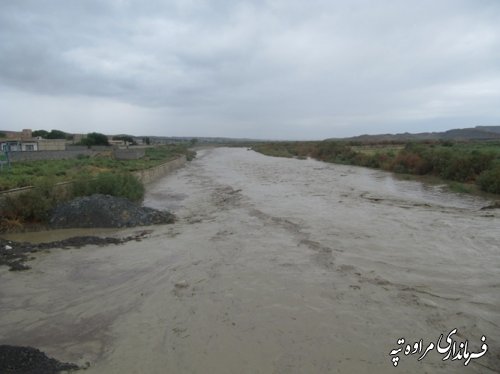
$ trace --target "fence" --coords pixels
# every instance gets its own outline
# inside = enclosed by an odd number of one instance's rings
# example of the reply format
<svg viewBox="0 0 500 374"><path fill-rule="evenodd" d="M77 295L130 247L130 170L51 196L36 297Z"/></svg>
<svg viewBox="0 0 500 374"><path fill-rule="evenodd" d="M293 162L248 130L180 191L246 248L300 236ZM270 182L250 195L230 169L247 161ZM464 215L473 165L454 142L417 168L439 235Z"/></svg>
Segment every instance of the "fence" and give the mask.
<svg viewBox="0 0 500 374"><path fill-rule="evenodd" d="M81 155L91 156L97 153L96 152L88 149L82 150L75 150L53 151L28 151L10 152L9 157L11 162L32 161L48 160L52 160L71 159L76 158Z"/></svg>

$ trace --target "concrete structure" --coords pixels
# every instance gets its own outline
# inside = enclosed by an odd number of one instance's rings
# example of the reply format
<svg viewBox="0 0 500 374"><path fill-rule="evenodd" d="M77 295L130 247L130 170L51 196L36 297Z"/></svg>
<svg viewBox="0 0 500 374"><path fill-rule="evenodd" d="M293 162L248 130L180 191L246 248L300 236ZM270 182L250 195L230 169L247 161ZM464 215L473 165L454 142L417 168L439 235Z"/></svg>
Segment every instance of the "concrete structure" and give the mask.
<svg viewBox="0 0 500 374"><path fill-rule="evenodd" d="M32 139L32 140L17 140L11 139L13 140L4 140L0 141L0 151L4 152L7 151L13 152L28 151L38 151L38 144L37 140Z"/></svg>
<svg viewBox="0 0 500 374"><path fill-rule="evenodd" d="M11 152L9 155L10 160L12 163L26 161L54 160L67 159L72 159L84 156L88 156L90 157L95 156L98 152L91 150L85 149L83 150L74 150L52 151L43 151L21 152Z"/></svg>
<svg viewBox="0 0 500 374"><path fill-rule="evenodd" d="M134 172L133 174L144 184L148 184L153 182L166 175L167 175L175 170L180 168L185 165L187 161L186 156L182 156L178 158L155 167Z"/></svg>
<svg viewBox="0 0 500 374"><path fill-rule="evenodd" d="M63 139L48 139L28 138L23 139L8 139L0 140L0 151L20 152L31 151L64 151L66 148L66 141Z"/></svg>
<svg viewBox="0 0 500 374"><path fill-rule="evenodd" d="M2 130L1 132L5 134L7 140L20 138L21 134L22 133L11 131L6 131Z"/></svg>
<svg viewBox="0 0 500 374"><path fill-rule="evenodd" d="M66 149L66 139L43 139L40 137L33 138L33 134L31 129L24 129L20 132L5 131L6 138L0 139L0 151L20 152L45 151L62 151Z"/></svg>
<svg viewBox="0 0 500 374"><path fill-rule="evenodd" d="M108 137L108 143L112 146L125 146L129 144L123 140L114 140Z"/></svg>
<svg viewBox="0 0 500 374"><path fill-rule="evenodd" d="M143 148L131 148L127 149L115 149L113 150L113 154L116 159L123 160L139 159L145 156L145 149Z"/></svg>
<svg viewBox="0 0 500 374"><path fill-rule="evenodd" d="M31 139L33 138L32 134L32 130L30 129L23 129L21 133L21 139L24 140Z"/></svg>
<svg viewBox="0 0 500 374"><path fill-rule="evenodd" d="M27 140L23 141L21 141L21 151L37 151L39 148L37 141Z"/></svg>
<svg viewBox="0 0 500 374"><path fill-rule="evenodd" d="M39 139L38 141L37 139L38 146L38 150L41 151L61 151L66 150L66 140L64 139Z"/></svg>
<svg viewBox="0 0 500 374"><path fill-rule="evenodd" d="M86 136L85 134L73 134L73 138L71 142L73 144L77 144L81 142Z"/></svg>

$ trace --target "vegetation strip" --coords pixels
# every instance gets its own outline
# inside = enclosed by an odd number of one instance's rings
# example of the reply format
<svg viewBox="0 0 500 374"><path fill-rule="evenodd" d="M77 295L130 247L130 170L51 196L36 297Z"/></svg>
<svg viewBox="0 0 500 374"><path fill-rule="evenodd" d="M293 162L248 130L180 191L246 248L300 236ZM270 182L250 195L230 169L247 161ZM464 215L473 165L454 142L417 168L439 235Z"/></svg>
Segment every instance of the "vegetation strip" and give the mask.
<svg viewBox="0 0 500 374"><path fill-rule="evenodd" d="M361 166L381 169L398 173L436 176L455 183L449 186L460 192L469 192L471 186L477 186L480 190L491 193L500 194L500 142L462 142L442 141L410 142L404 143L390 142L371 144L367 144L354 141L313 141L309 142L274 142L255 144L252 148L256 151L269 156L304 158L311 157L315 159L328 162Z"/></svg>
<svg viewBox="0 0 500 374"><path fill-rule="evenodd" d="M194 158L195 152L191 150L185 145L168 145L146 149L146 158L134 160L116 160L109 156L96 157L92 158L85 157L72 160L36 161L15 164L9 172L0 174L0 190L13 181L17 188L29 185L36 187L12 196L5 196L0 199L0 232L19 231L29 225L46 225L50 216L51 211L60 203L79 197L100 194L126 198L135 202L141 201L144 195L144 186L133 172L154 167L183 156L190 160ZM69 180L73 181L70 186L64 183Z"/></svg>
<svg viewBox="0 0 500 374"><path fill-rule="evenodd" d="M52 184L79 179L90 179L102 173L109 172L116 174L132 173L133 172L150 168L172 160L184 155L190 160L194 157L194 152L189 149L187 145L167 145L147 148L145 149L145 157L140 159L124 160L118 160L113 158L111 154L103 152L97 157L82 156L76 159L55 160L45 161L33 161L17 162L12 165L10 170L4 170L0 175L0 191L29 186L35 186L46 183L48 179Z"/></svg>

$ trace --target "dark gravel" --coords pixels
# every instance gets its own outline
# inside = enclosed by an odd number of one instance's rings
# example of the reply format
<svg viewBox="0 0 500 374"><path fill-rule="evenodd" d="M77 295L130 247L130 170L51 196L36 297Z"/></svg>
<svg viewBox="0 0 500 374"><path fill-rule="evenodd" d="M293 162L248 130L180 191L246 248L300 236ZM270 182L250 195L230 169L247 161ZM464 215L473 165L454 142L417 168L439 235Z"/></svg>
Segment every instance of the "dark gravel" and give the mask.
<svg viewBox="0 0 500 374"><path fill-rule="evenodd" d="M63 363L53 358L49 358L46 354L35 348L27 347L4 345L0 345L0 373L4 374L49 374L58 373L61 371L70 371L80 369L77 365L70 363Z"/></svg>
<svg viewBox="0 0 500 374"><path fill-rule="evenodd" d="M115 228L141 226L160 224L167 224L175 222L175 216L167 211L160 211L152 208L144 207L134 203L127 199L108 195L97 194L89 196L80 197L65 203L59 204L53 211L48 224L53 228Z"/></svg>
<svg viewBox="0 0 500 374"><path fill-rule="evenodd" d="M11 271L19 271L31 269L24 263L32 257L30 255L39 251L55 248L80 248L87 245L93 245L104 246L112 244L120 244L134 240L139 241L152 231L144 230L135 235L120 238L89 236L79 236L59 241L35 244L26 242L17 242L5 240L0 238L0 265L8 265Z"/></svg>

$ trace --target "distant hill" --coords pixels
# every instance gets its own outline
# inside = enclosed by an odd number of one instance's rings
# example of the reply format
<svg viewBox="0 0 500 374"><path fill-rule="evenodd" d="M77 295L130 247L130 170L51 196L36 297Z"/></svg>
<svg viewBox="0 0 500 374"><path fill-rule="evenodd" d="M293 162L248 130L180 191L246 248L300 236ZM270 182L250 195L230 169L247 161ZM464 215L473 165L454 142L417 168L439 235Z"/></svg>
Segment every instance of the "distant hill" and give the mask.
<svg viewBox="0 0 500 374"><path fill-rule="evenodd" d="M152 144L157 144L180 143L186 143L190 142L195 139L198 144L224 144L247 143L252 143L262 141L257 139L237 138L213 137L198 137L194 136L190 137L176 137L154 136L146 136L151 139Z"/></svg>
<svg viewBox="0 0 500 374"><path fill-rule="evenodd" d="M498 133L500 133L500 126L477 126L474 128L489 132Z"/></svg>
<svg viewBox="0 0 500 374"><path fill-rule="evenodd" d="M411 134L412 133L389 134L367 135L363 135L346 138L343 138L343 140L359 141L364 142L398 141L419 140L493 140L497 139L500 140L500 126L477 126L473 128L453 129L443 132L430 132ZM338 139L332 139L330 140L340 140Z"/></svg>

